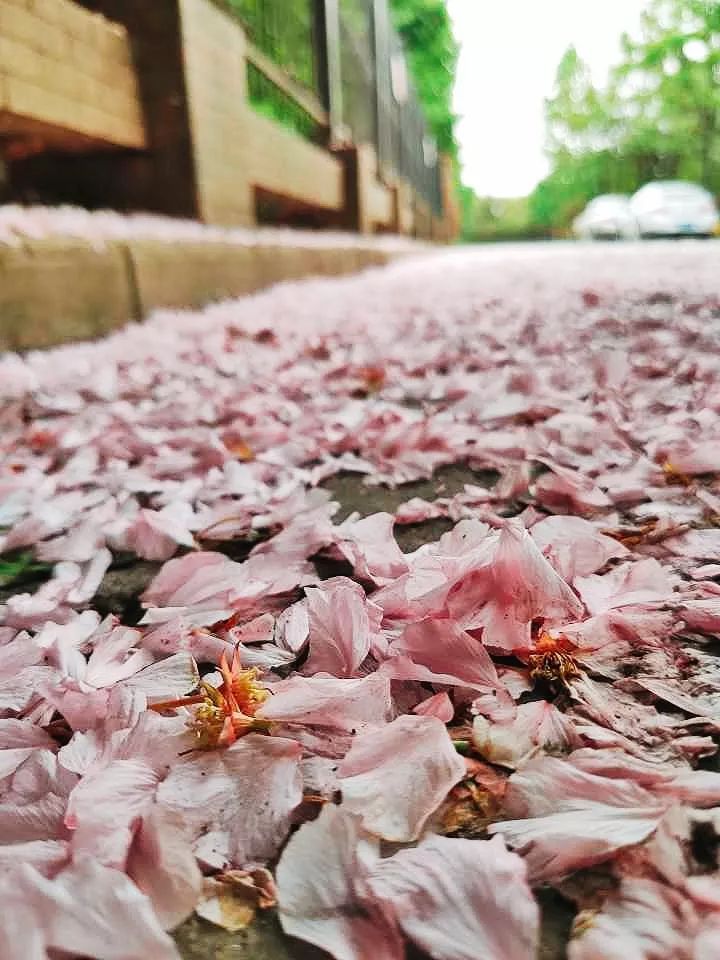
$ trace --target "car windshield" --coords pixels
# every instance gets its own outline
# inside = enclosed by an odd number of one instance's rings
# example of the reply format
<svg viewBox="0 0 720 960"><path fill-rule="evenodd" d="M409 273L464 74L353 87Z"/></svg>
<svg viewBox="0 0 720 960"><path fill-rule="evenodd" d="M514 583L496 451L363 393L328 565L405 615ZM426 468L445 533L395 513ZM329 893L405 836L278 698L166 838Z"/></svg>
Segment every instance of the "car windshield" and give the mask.
<svg viewBox="0 0 720 960"><path fill-rule="evenodd" d="M605 196L594 199L588 206L588 210L594 212L609 210L615 210L621 207L625 206L626 202L625 198L620 196Z"/></svg>
<svg viewBox="0 0 720 960"><path fill-rule="evenodd" d="M707 197L706 191L701 187L693 184L680 182L668 182L649 185L647 189L646 195L654 199L666 199L672 201L681 201L690 200L692 201L703 200Z"/></svg>

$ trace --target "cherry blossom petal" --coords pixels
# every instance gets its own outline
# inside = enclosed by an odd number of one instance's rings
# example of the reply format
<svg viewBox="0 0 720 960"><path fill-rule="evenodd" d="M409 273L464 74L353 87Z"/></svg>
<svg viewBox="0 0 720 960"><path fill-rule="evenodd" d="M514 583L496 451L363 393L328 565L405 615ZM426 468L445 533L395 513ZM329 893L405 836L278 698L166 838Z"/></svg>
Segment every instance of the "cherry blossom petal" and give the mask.
<svg viewBox="0 0 720 960"><path fill-rule="evenodd" d="M37 932L42 932L45 946L75 955L102 957L106 960L146 960L150 956L159 960L179 960L179 954L172 940L163 931L148 900L124 873L103 866L88 857L79 857L73 864L51 880L45 878L28 866L19 869L14 879L32 910L33 923L26 930L20 944L26 936L31 944L37 941Z"/></svg>
<svg viewBox="0 0 720 960"><path fill-rule="evenodd" d="M302 779L299 767L301 749L297 743L283 738L249 734L221 752L215 751L185 757L175 764L158 789L157 798L162 807L180 817L194 840L202 839L203 858L211 856L219 867L228 864L241 868L250 863L270 860L281 846L290 828L292 813L302 799Z"/></svg>
<svg viewBox="0 0 720 960"><path fill-rule="evenodd" d="M282 854L277 869L278 905L280 921L285 932L320 947L337 960L366 960L369 956L381 960L402 960L405 952L400 937L393 925L386 923L380 911L364 908L356 891L356 881L368 869L357 847L362 843L356 818L330 804L324 806L318 818L302 826L291 838Z"/></svg>
<svg viewBox="0 0 720 960"><path fill-rule="evenodd" d="M193 911L202 891L202 876L182 823L160 807L153 807L145 816L130 849L126 870L140 890L149 897L159 921L166 930L173 929Z"/></svg>
<svg viewBox="0 0 720 960"><path fill-rule="evenodd" d="M590 522L580 517L570 516L550 516L533 525L530 531L532 538L560 576L567 582L572 582L576 576L587 576L602 568L612 558L627 556L629 550L618 541L604 535Z"/></svg>
<svg viewBox="0 0 720 960"><path fill-rule="evenodd" d="M364 829L386 840L398 842L408 842L417 839L426 821L440 805L450 790L465 775L465 763L455 750L442 721L432 716L401 716L377 732L367 732L356 737L350 750L340 765L338 773L344 808L357 815Z"/></svg>
<svg viewBox="0 0 720 960"><path fill-rule="evenodd" d="M376 632L379 627L379 617L374 616L372 624L364 592L358 585L346 578L336 578L315 588L309 588L306 592L306 598L310 643L310 653L302 671L307 674L328 673L340 677L351 677L369 654L371 640L371 631Z"/></svg>
<svg viewBox="0 0 720 960"><path fill-rule="evenodd" d="M413 712L419 715L436 717L445 724L449 723L453 718L455 711L451 700L446 692L440 692L420 702L413 708Z"/></svg>
<svg viewBox="0 0 720 960"><path fill-rule="evenodd" d="M351 733L366 727L381 725L389 719L391 712L390 681L387 676L376 673L360 679L348 679L318 676L308 678L296 676L272 685L272 696L261 706L256 715L266 720L333 728Z"/></svg>
<svg viewBox="0 0 720 960"><path fill-rule="evenodd" d="M618 893L610 896L600 912L594 916L588 930L570 944L568 954L569 960L626 960L630 957L639 960L660 960L664 958L697 958L692 946L698 922L691 908L685 904L677 891L648 879L624 879Z"/></svg>
<svg viewBox="0 0 720 960"><path fill-rule="evenodd" d="M375 864L367 882L369 892L396 921L406 935L430 956L451 960L475 960L479 956L501 960L516 960L533 957L537 951L539 935L539 910L526 881L526 868L520 857L508 851L499 837L486 841L430 837L414 849L405 849Z"/></svg>

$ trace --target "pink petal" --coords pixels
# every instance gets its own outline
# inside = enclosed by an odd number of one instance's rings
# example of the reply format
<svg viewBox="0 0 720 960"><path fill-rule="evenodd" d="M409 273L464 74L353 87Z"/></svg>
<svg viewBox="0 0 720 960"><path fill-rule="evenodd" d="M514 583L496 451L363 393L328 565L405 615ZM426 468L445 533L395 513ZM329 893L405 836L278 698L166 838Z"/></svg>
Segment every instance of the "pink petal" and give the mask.
<svg viewBox="0 0 720 960"><path fill-rule="evenodd" d="M381 725L389 719L391 710L390 681L387 676L376 673L360 679L340 679L318 676L307 678L296 676L272 685L272 696L257 712L257 716L268 720L326 727L351 732L370 726Z"/></svg>
<svg viewBox="0 0 720 960"><path fill-rule="evenodd" d="M227 630L224 635L231 644L252 644L267 643L273 640L275 633L276 619L271 613L265 613L247 622Z"/></svg>
<svg viewBox="0 0 720 960"><path fill-rule="evenodd" d="M59 837L62 831L66 802L65 798L49 792L41 799L30 802L24 801L20 803L9 801L0 803L0 843L19 843L29 841L40 841Z"/></svg>
<svg viewBox="0 0 720 960"><path fill-rule="evenodd" d="M197 685L199 677L194 659L185 651L146 666L122 682L122 687L135 693L143 693L150 701L179 698L191 692Z"/></svg>
<svg viewBox="0 0 720 960"><path fill-rule="evenodd" d="M142 623L160 623L182 616L195 626L207 626L228 618L244 602L251 602L268 590L269 584L253 576L249 561L242 564L233 562L221 554L209 552L198 552L167 561L141 597L145 606L150 608L143 619Z"/></svg>
<svg viewBox="0 0 720 960"><path fill-rule="evenodd" d="M455 584L447 596L447 610L450 617L458 620L468 629L483 628L483 641L488 647L508 651L529 646L530 622L542 617L549 625L579 618L582 612L581 604L570 589L541 554L521 523L509 520L501 531L490 561Z"/></svg>
<svg viewBox="0 0 720 960"><path fill-rule="evenodd" d="M446 692L441 692L430 697L420 702L413 708L413 712L419 715L436 717L445 724L450 723L454 716L455 711L451 700Z"/></svg>
<svg viewBox="0 0 720 960"><path fill-rule="evenodd" d="M720 529L701 529L687 531L679 536L663 541L663 546L673 554L679 556L710 561L720 561Z"/></svg>
<svg viewBox="0 0 720 960"><path fill-rule="evenodd" d="M502 686L491 658L482 643L472 637L451 620L424 620L407 626L399 639L391 645L390 652L409 659L427 670L418 673L417 679L428 680L435 674L438 681L469 687L482 693L489 690L502 691Z"/></svg>
<svg viewBox="0 0 720 960"><path fill-rule="evenodd" d="M711 634L720 631L720 598L716 599L688 600L683 601L680 607L680 614L689 629Z"/></svg>
<svg viewBox="0 0 720 960"><path fill-rule="evenodd" d="M6 960L48 960L47 943L45 933L40 923L45 906L36 897L34 902L28 895L27 891L19 887L16 874L6 878L0 877L0 894L3 904L3 917L0 926L0 955Z"/></svg>
<svg viewBox="0 0 720 960"><path fill-rule="evenodd" d="M609 498L588 478L552 463L552 471L541 475L533 486L537 501L552 510L564 513L591 514L612 504Z"/></svg>
<svg viewBox="0 0 720 960"><path fill-rule="evenodd" d="M390 582L408 571L407 561L395 540L393 532L394 518L391 514L382 512L357 520L347 520L338 529L337 538L337 546L341 554L352 564L356 574L360 579L367 580L380 585Z"/></svg>
<svg viewBox="0 0 720 960"><path fill-rule="evenodd" d="M4 873L12 874L14 868L21 864L28 864L44 876L54 875L60 868L68 863L70 859L70 852L68 843L64 840L37 840L4 844L0 844L0 876Z"/></svg>
<svg viewBox="0 0 720 960"><path fill-rule="evenodd" d="M594 615L619 607L656 601L667 601L672 595L672 583L667 573L653 557L638 561L620 564L609 573L576 578L575 586L589 612Z"/></svg>
<svg viewBox="0 0 720 960"><path fill-rule="evenodd" d="M672 958L698 960L692 946L698 924L692 910L677 891L648 879L624 879L618 892L610 896L585 933L569 943L568 960L668 960Z"/></svg>
<svg viewBox="0 0 720 960"><path fill-rule="evenodd" d="M541 756L532 759L510 777L505 797L505 809L513 816L541 816L560 810L576 810L595 803L629 808L651 806L655 797L634 780L596 775L557 757Z"/></svg>
<svg viewBox="0 0 720 960"><path fill-rule="evenodd" d="M639 808L625 808L589 803L583 807L529 819L509 820L494 824L488 828L490 833L501 835L510 846L524 857L532 883L557 881L577 870L590 867L609 859L618 851L646 840L656 830L665 809L654 806Z"/></svg>
<svg viewBox="0 0 720 960"><path fill-rule="evenodd" d="M250 733L225 750L186 756L176 763L158 789L158 802L181 819L194 840L205 834L204 855L212 855L218 865L229 864L239 868L258 861L266 861L273 857L286 837L291 825L291 815L302 799L302 778L299 767L301 748L295 741Z"/></svg>
<svg viewBox="0 0 720 960"><path fill-rule="evenodd" d="M46 879L28 866L17 872L17 883L34 914L34 925L27 930L26 936L31 937L34 931L42 931L46 946L74 955L101 957L106 960L181 960L173 942L160 926L149 901L125 874L103 866L88 857L80 857L69 867L52 880Z"/></svg>
<svg viewBox="0 0 720 960"><path fill-rule="evenodd" d="M465 774L465 763L455 750L443 723L434 716L406 716L398 718L379 731L362 734L356 737L338 772L344 808L358 815L365 830L386 840L408 842L417 838L427 820L440 805L450 790Z"/></svg>
<svg viewBox="0 0 720 960"><path fill-rule="evenodd" d="M367 870L358 850L359 830L356 819L331 804L326 804L317 819L304 825L292 836L284 850L277 868L278 904L280 920L285 933L319 946L337 960L402 960L405 952L396 929L384 921L382 914L363 907L356 892L356 884Z"/></svg>
<svg viewBox="0 0 720 960"><path fill-rule="evenodd" d="M149 897L159 921L165 930L172 930L192 913L202 893L202 875L197 865L196 859L181 822L157 805L146 815L130 849L126 870L140 890Z"/></svg>
<svg viewBox="0 0 720 960"><path fill-rule="evenodd" d="M117 759L86 774L70 794L64 823L72 832L73 851L87 853L106 865L123 869L132 838L135 822L149 810L158 784L158 776L145 762L131 759Z"/></svg>
<svg viewBox="0 0 720 960"><path fill-rule="evenodd" d="M560 576L565 580L571 583L576 576L586 576L594 573L605 565L610 558L625 556L630 552L625 546L616 540L602 534L589 521L573 516L550 516L533 525L530 531L532 538Z"/></svg>
<svg viewBox="0 0 720 960"><path fill-rule="evenodd" d="M180 545L192 548L196 546L192 535L186 526L187 518L181 519L177 512L167 508L157 511L142 508L122 538L122 547L133 551L140 557L150 560L161 561L170 559Z"/></svg>
<svg viewBox="0 0 720 960"><path fill-rule="evenodd" d="M401 524L411 524L420 523L435 518L447 516L447 509L441 505L434 502L430 502L420 497L414 497L397 507L395 514L395 522Z"/></svg>
<svg viewBox="0 0 720 960"><path fill-rule="evenodd" d="M93 644L84 679L86 683L98 688L110 686L133 675L139 670L153 662L153 655L147 650L136 650L131 653L131 649L138 646L141 636L140 631L118 625Z"/></svg>
<svg viewBox="0 0 720 960"><path fill-rule="evenodd" d="M304 648L308 640L309 630L309 621L306 601L302 600L291 606L281 613L276 622L276 640L283 648L297 654Z"/></svg>
<svg viewBox="0 0 720 960"><path fill-rule="evenodd" d="M597 776L578 769L573 764L547 756L532 760L510 777L504 800L504 808L510 815L527 817L493 824L487 829L494 834L501 834L509 845L524 856L532 882L556 880L572 872L607 860L620 849L642 842L655 831L671 801L657 799L654 794L630 780Z"/></svg>
<svg viewBox="0 0 720 960"><path fill-rule="evenodd" d="M13 748L5 749L0 751L0 781L8 777L16 771L33 753L38 748L32 747L25 747L21 748Z"/></svg>
<svg viewBox="0 0 720 960"><path fill-rule="evenodd" d="M177 653L189 653L197 663L219 664L223 654L230 660L232 656L232 643L218 637L206 630L192 626L179 617L162 623L144 634L140 644L158 659Z"/></svg>
<svg viewBox="0 0 720 960"><path fill-rule="evenodd" d="M716 440L710 440L694 442L689 440L684 442L667 446L663 449L664 459L671 465L674 470L682 474L693 475L708 473L717 473L720 469L720 457L718 453L718 444Z"/></svg>
<svg viewBox="0 0 720 960"><path fill-rule="evenodd" d="M526 869L521 859L507 850L499 837L489 841L430 837L414 849L406 849L376 863L367 882L369 893L398 924L406 935L430 956L450 960L476 960L480 957L496 960L519 960L536 956L539 936L539 910L526 881Z"/></svg>
<svg viewBox="0 0 720 960"><path fill-rule="evenodd" d="M310 675L322 672L341 677L351 677L366 658L370 650L371 634L379 629L379 617L374 615L372 625L363 589L349 579L341 577L328 581L317 587L306 589L306 601L309 626L310 650L309 656L303 668L303 672Z"/></svg>
<svg viewBox="0 0 720 960"><path fill-rule="evenodd" d="M507 723L492 723L482 716L477 716L474 721L472 737L474 746L485 759L495 764L512 768L517 767L523 759L539 747L545 748L550 752L566 751L568 747L580 744L580 739L571 720L552 704L540 700L519 705L514 720Z"/></svg>

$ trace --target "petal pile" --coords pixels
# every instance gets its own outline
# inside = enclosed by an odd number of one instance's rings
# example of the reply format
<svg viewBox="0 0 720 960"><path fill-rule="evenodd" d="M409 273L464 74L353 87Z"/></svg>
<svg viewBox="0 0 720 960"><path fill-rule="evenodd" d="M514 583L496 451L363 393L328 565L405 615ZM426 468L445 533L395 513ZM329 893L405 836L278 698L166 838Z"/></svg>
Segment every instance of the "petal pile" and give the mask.
<svg viewBox="0 0 720 960"><path fill-rule="evenodd" d="M179 957L171 932L196 910L210 922L242 926L259 909L277 909L282 928L342 960L402 960L407 944L437 960L532 960L542 940L538 889L551 884L575 913L570 960L712 960L720 935L720 773L720 667L714 642L720 633L720 338L715 258L701 245L656 245L616 249L535 248L438 253L352 279L308 281L192 313L166 311L100 341L0 359L0 890L0 957L21 960L74 956L124 960ZM174 235L168 223L66 213L67 228L84 236ZM31 213L5 211L0 233L17 238ZM238 913L223 919L235 895Z"/></svg>

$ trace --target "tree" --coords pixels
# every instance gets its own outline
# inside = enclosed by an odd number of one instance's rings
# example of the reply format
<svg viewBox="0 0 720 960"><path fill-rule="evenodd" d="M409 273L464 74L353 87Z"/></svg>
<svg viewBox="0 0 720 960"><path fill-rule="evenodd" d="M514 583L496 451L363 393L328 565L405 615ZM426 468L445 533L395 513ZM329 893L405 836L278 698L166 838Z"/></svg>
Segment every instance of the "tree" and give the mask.
<svg viewBox="0 0 720 960"><path fill-rule="evenodd" d="M545 102L548 150L551 156L563 158L605 148L608 136L607 121L607 106L602 96L593 86L589 68L571 45L563 56L557 69L554 96Z"/></svg>
<svg viewBox="0 0 720 960"><path fill-rule="evenodd" d="M658 157L667 157L673 174L699 180L712 188L720 188L718 172L720 129L720 3L701 0L653 0L643 16L640 36L636 41L627 36L623 38L625 60L615 73L615 84L627 86L627 99L634 107L634 123L630 124L628 143L647 148L648 144Z"/></svg>
<svg viewBox="0 0 720 960"><path fill-rule="evenodd" d="M604 192L631 192L650 179L679 177L699 181L712 190L720 192L720 3L706 0L651 0L642 18L638 37L622 37L622 60L612 73L606 90L594 89L589 72L575 50L570 47L559 64L554 95L546 103L548 150L552 166L551 174L539 184L530 198L531 222L555 229L564 229L590 198Z"/></svg>

